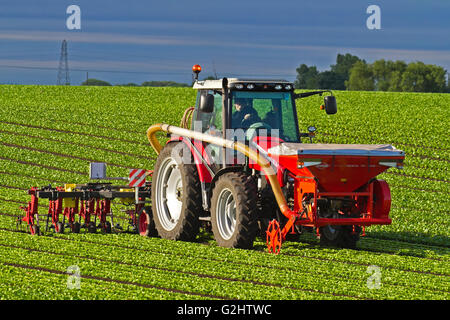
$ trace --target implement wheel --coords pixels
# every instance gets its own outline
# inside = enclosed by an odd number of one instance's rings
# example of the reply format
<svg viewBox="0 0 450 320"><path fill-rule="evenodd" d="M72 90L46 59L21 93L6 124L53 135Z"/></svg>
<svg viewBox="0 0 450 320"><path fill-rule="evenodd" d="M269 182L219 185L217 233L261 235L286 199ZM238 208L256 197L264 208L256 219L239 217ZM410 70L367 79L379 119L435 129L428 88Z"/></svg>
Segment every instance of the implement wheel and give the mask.
<svg viewBox="0 0 450 320"><path fill-rule="evenodd" d="M33 226L30 226L30 234L33 235L41 235L40 229L39 226L35 225L31 225Z"/></svg>
<svg viewBox="0 0 450 320"><path fill-rule="evenodd" d="M356 225L353 231L353 226L335 226L327 225L319 228L320 236L320 243L321 245L353 249L356 248L356 244L359 239L359 235L361 231L361 227L357 226Z"/></svg>
<svg viewBox="0 0 450 320"><path fill-rule="evenodd" d="M199 231L199 214L203 212L201 194L201 187L197 170L191 153L186 144L182 142L167 143L158 156L154 169L152 181L152 201L153 221L160 237L166 239L188 241L194 241Z"/></svg>
<svg viewBox="0 0 450 320"><path fill-rule="evenodd" d="M213 190L211 202L211 223L214 236L216 241L219 246L231 248L252 248L257 231L257 222L256 218L257 212L257 188L254 180L243 172L229 172L220 176Z"/></svg>
<svg viewBox="0 0 450 320"><path fill-rule="evenodd" d="M159 235L158 234L153 220L153 216L151 207L145 207L140 210L138 220L137 227L138 225L138 233L142 236L150 237Z"/></svg>

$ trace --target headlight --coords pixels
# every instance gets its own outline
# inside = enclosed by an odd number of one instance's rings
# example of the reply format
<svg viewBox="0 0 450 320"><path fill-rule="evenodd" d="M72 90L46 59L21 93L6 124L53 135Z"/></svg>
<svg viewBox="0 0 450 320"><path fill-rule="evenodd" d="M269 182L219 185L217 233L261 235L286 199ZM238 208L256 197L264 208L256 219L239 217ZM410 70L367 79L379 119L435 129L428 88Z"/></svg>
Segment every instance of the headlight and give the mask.
<svg viewBox="0 0 450 320"><path fill-rule="evenodd" d="M247 87L247 89L251 89L250 90L254 89L255 85L254 87L254 84L248 84Z"/></svg>
<svg viewBox="0 0 450 320"><path fill-rule="evenodd" d="M286 91L287 90L291 90L292 88L292 86L288 84L288 85L285 86Z"/></svg>
<svg viewBox="0 0 450 320"><path fill-rule="evenodd" d="M243 89L244 85L243 87L243 84L236 84L235 87L237 89Z"/></svg>
<svg viewBox="0 0 450 320"><path fill-rule="evenodd" d="M275 88L277 90L281 90L282 88L282 86L280 85L275 85L274 89Z"/></svg>

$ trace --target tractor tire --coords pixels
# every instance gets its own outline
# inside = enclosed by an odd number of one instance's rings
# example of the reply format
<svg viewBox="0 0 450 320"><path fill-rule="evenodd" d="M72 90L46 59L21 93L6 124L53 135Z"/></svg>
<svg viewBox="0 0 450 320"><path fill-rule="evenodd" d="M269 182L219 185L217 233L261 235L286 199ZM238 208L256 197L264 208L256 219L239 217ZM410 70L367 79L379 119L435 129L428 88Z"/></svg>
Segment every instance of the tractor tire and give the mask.
<svg viewBox="0 0 450 320"><path fill-rule="evenodd" d="M81 224L79 222L75 222L73 226L72 231L74 233L80 233L81 228Z"/></svg>
<svg viewBox="0 0 450 320"><path fill-rule="evenodd" d="M138 221L137 225L138 229L138 233L142 236L147 237L154 237L158 235L153 219L153 217L152 208L148 206L141 209L139 213Z"/></svg>
<svg viewBox="0 0 450 320"><path fill-rule="evenodd" d="M41 235L40 228L40 227L36 225L32 225L31 227L30 225L30 234L33 235L39 235L37 236Z"/></svg>
<svg viewBox="0 0 450 320"><path fill-rule="evenodd" d="M87 227L88 233L96 233L96 230L97 228L94 222L92 222L92 221L88 223Z"/></svg>
<svg viewBox="0 0 450 320"><path fill-rule="evenodd" d="M320 238L320 244L326 246L330 246L334 247L354 249L356 248L356 244L360 237L361 227L355 225L355 232L352 226L335 226L327 225L319 228Z"/></svg>
<svg viewBox="0 0 450 320"><path fill-rule="evenodd" d="M112 227L110 222L108 221L107 220L104 224L100 224L98 227L100 228L102 233L109 234L112 232Z"/></svg>
<svg viewBox="0 0 450 320"><path fill-rule="evenodd" d="M165 239L187 241L194 241L200 229L199 216L203 211L201 189L198 172L191 153L184 142L173 142L166 145L159 154L154 169L152 181L152 201L153 221L160 237Z"/></svg>
<svg viewBox="0 0 450 320"><path fill-rule="evenodd" d="M211 206L211 222L213 234L218 245L222 247L250 249L253 245L258 230L257 217L258 210L257 205L257 187L253 178L242 172L229 172L220 176L215 185L212 193Z"/></svg>

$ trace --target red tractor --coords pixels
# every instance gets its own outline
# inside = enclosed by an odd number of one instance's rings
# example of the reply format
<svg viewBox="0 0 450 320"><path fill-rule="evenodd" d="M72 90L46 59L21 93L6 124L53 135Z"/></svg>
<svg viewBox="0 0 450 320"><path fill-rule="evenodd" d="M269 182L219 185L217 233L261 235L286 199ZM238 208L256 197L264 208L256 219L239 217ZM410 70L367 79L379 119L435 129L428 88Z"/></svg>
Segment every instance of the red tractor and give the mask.
<svg viewBox="0 0 450 320"><path fill-rule="evenodd" d="M297 233L308 227L316 229L322 244L353 248L365 226L391 224L389 216L391 200L389 185L384 181L375 179L377 175L391 167L402 168L405 153L390 145L332 144L313 143L315 127L309 127L306 133L299 132L296 105L296 100L317 94L325 94L323 107L328 115L337 112L336 100L330 91L317 91L295 94L292 83L281 80L227 79L198 81L198 74L201 69L197 64L193 69L197 76L193 88L198 90L196 106L184 114L193 118L189 122L185 116L181 128L165 124L157 124L150 127L147 132L148 139L158 155L152 179L152 213L146 218L162 238L177 240L191 241L195 239L203 221L210 226L218 245L231 248L251 248L259 230L265 232L269 252L278 253L284 240L291 234ZM159 131L166 131L170 138L163 148L154 134Z"/></svg>

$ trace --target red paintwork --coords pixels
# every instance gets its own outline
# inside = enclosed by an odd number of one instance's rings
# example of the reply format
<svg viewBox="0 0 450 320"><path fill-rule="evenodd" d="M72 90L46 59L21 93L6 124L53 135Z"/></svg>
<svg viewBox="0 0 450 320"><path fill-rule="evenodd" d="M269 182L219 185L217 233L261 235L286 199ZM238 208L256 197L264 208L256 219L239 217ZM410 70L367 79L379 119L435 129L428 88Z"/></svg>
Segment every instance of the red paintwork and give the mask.
<svg viewBox="0 0 450 320"><path fill-rule="evenodd" d="M257 136L251 140L260 147L267 153L270 148L278 146L281 143L285 141L279 137L261 136ZM283 178L283 174L285 167L278 162L276 158L270 157L273 161L274 166L273 166L277 173L278 182L282 188L285 183ZM249 160L249 167L258 171L261 171L261 168L258 164L251 160Z"/></svg>
<svg viewBox="0 0 450 320"><path fill-rule="evenodd" d="M199 176L200 182L211 183L212 179L211 175L204 164L202 162L197 153L193 149L191 144L186 141L186 138L182 137L173 137L167 142L182 141L187 145L193 156L197 169ZM211 164L211 162L202 142L195 139L193 143L196 148L201 154L208 164Z"/></svg>
<svg viewBox="0 0 450 320"><path fill-rule="evenodd" d="M388 184L382 180L369 181L389 168L378 164L379 159L388 159L403 160L405 156L381 157L347 156L309 155L295 155L291 156L279 156L275 158L283 168L288 168L294 181L294 214L304 214L301 219L296 219L295 224L316 227L327 225L351 225L366 226L376 224L390 224L391 220L388 216L390 208L391 198ZM333 198L344 197L354 200L356 205L345 214L353 218L338 218L334 219L318 217L316 205L318 198L329 197ZM320 159L323 164L302 168L298 165L307 159ZM303 209L302 200L308 197L314 198L314 202ZM283 230L284 236L289 230Z"/></svg>

